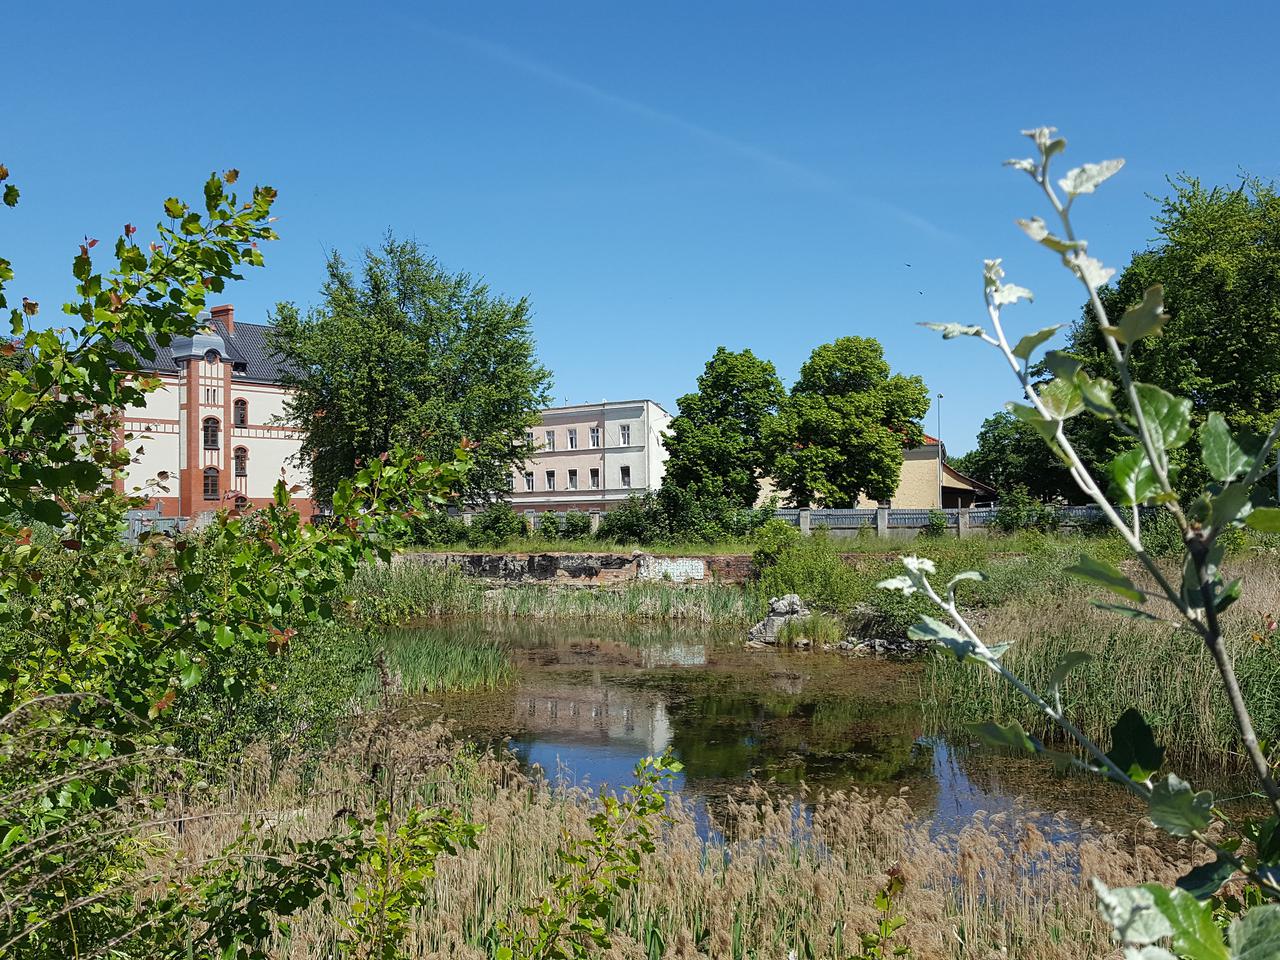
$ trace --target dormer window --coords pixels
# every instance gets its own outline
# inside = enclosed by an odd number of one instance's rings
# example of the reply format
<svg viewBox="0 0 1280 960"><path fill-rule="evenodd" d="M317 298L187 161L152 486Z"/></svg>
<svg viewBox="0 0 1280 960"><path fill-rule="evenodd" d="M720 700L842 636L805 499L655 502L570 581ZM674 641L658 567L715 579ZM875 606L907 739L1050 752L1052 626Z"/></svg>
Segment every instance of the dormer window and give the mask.
<svg viewBox="0 0 1280 960"><path fill-rule="evenodd" d="M217 350L209 349L204 353L204 361L208 363L218 363L221 358Z"/></svg>

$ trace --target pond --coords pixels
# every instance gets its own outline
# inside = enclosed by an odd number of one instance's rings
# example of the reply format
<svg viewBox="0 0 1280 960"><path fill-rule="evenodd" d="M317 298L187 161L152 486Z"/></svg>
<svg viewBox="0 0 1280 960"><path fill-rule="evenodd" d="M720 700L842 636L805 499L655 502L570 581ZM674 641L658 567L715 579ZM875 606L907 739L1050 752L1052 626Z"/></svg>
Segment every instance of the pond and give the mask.
<svg viewBox="0 0 1280 960"><path fill-rule="evenodd" d="M803 801L818 789L905 793L918 817L938 830L954 830L978 811L1047 811L1058 834L1101 829L1126 832L1142 817L1142 807L1119 789L1085 776L1059 777L1041 760L995 754L972 744L962 730L926 737L918 663L821 653L744 649L742 631L654 624L462 620L396 631L386 637L391 651L413 645L426 631L458 644L497 639L508 648L517 670L514 682L495 690L416 696L414 711L444 718L459 735L483 744L506 744L527 767L538 766L551 779L593 787L626 785L637 760L670 748L684 766L674 786L708 810L753 783Z"/></svg>

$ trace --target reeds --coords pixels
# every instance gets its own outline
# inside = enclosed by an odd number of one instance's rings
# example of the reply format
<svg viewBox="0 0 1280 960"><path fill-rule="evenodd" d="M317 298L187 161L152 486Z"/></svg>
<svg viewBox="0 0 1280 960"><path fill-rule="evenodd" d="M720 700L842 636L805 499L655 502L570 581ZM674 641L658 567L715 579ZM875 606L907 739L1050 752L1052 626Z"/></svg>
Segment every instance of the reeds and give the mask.
<svg viewBox="0 0 1280 960"><path fill-rule="evenodd" d="M1095 592L1081 585L1063 581L1051 595L1038 591L980 611L979 632L988 643L1014 642L1002 661L1037 690L1046 690L1058 660L1066 651L1086 651L1092 658L1070 674L1063 691L1067 715L1095 741L1108 744L1112 725L1128 706L1141 711L1169 751L1170 762L1223 769L1242 763L1238 735L1211 658L1195 635L1163 625L1137 622L1094 609L1089 602ZM1228 561L1228 574L1244 578L1243 597L1224 617L1235 667L1259 735L1275 742L1280 735L1280 634L1267 625L1280 611L1280 571L1273 557L1253 554ZM993 673L957 663L950 656L932 659L926 670L925 691L933 728L952 731L963 722L1018 720L1037 736L1054 739L1059 732ZM1156 600L1147 605L1159 612Z"/></svg>
<svg viewBox="0 0 1280 960"><path fill-rule="evenodd" d="M363 621L391 625L403 625L443 616L484 615L495 617L632 620L676 620L701 623L748 624L762 615L764 604L756 592L748 588L721 584L690 586L643 582L596 587L565 587L524 584L490 587L452 567L425 563L398 563L363 568L352 583L356 616Z"/></svg>
<svg viewBox="0 0 1280 960"><path fill-rule="evenodd" d="M789 956L848 960L877 919L873 899L892 870L906 882L894 909L907 917L898 942L910 947L916 960L1002 957L1012 960L1079 960L1117 956L1104 923L1097 917L1087 878L1095 874L1110 885L1172 880L1185 868L1179 847L1169 860L1152 846L1142 828L1123 838L1027 811L976 815L956 833L935 836L915 818L907 795L877 798L847 791L819 796L810 808L755 788L746 792L715 816L716 838L704 841L692 805L676 797L669 806L671 821L644 862L644 881L627 894L610 917L613 946L604 956L618 960L704 957L719 960L780 960ZM557 854L566 837L585 837L598 799L580 790L558 790L520 772L511 756L472 753L449 743L439 730L394 732L395 750L419 757L414 784L399 800L447 805L484 826L478 848L440 859L431 903L417 915L405 950L408 957L490 957L500 922L521 923L520 908L536 902L562 867ZM219 811L230 815L202 820L170 839L165 862L200 862L230 837L235 814L279 807L290 815L266 819L297 837L321 833L339 810L368 810L374 789L358 758L371 754L359 745L331 763L322 779L326 793L303 800L279 781L271 788L242 784ZM291 938L271 955L292 958L326 956L341 919L315 910L293 920ZM1045 838L1051 834L1069 837L1056 843Z"/></svg>

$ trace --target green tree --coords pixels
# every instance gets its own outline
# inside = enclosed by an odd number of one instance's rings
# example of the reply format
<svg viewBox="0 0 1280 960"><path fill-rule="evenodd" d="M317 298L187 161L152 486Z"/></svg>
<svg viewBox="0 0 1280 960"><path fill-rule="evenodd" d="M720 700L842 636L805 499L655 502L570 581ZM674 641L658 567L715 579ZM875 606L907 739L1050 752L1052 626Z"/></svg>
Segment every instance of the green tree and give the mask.
<svg viewBox="0 0 1280 960"><path fill-rule="evenodd" d="M483 502L508 491L510 470L530 453L525 431L537 424L537 410L547 403L551 374L537 362L527 300L511 301L492 294L487 286L465 273L449 273L415 241L401 241L388 234L378 249L365 249L358 274L336 253L329 255L321 305L304 313L290 302L277 305L273 345L289 365L284 381L293 391L287 414L306 429L299 460L310 467L315 494L326 501L338 483L397 443L407 444L432 459L446 458L465 439L475 444L465 496L472 502Z"/></svg>
<svg viewBox="0 0 1280 960"><path fill-rule="evenodd" d="M1135 378L1192 400L1194 430L1211 409L1221 413L1233 429L1264 435L1280 413L1280 198L1273 184L1246 177L1237 188L1206 187L1195 178L1181 177L1170 182L1174 192L1163 200L1154 219L1160 242L1135 255L1116 281L1098 292L1108 316L1119 317L1154 285L1162 285L1168 317L1160 335L1132 345L1129 363ZM1092 418L1072 424L1071 436L1088 460L1100 465L1134 444L1110 423ZM1109 373L1112 362L1092 308L1088 306L1071 331L1069 352L1083 360L1087 371L1095 376ZM1197 466L1194 443L1178 457L1175 467L1191 468L1181 485L1200 485L1207 477Z"/></svg>
<svg viewBox="0 0 1280 960"><path fill-rule="evenodd" d="M749 349L737 353L720 346L697 379L697 392L684 395L678 401L679 415L674 418L664 443L671 457L666 464L665 483L681 487L700 488L710 485L742 507L753 507L759 495L760 481L768 469L768 451L763 439L766 427L786 395L773 363L756 357Z"/></svg>
<svg viewBox="0 0 1280 960"><path fill-rule="evenodd" d="M774 452L774 475L793 504L813 504L833 508L853 507L863 495L874 500L890 499L897 488L905 449L920 444L924 438L920 422L929 407L928 392L921 377L893 374L876 339L850 336L817 347L801 369L799 377L769 428L769 441Z"/></svg>
<svg viewBox="0 0 1280 960"><path fill-rule="evenodd" d="M1036 498L1045 501L1058 499L1073 502L1082 501L1082 495L1064 464L1049 449L1033 427L1003 410L987 418L980 428L975 449L949 461L955 469L1006 494L1020 486Z"/></svg>

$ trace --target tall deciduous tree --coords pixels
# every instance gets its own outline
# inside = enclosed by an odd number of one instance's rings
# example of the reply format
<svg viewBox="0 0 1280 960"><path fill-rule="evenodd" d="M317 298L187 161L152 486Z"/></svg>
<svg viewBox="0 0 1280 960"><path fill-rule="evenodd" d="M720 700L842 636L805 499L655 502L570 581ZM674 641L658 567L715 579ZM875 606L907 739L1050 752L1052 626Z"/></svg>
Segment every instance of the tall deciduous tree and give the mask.
<svg viewBox="0 0 1280 960"><path fill-rule="evenodd" d="M854 506L863 495L873 500L890 499L898 486L905 448L920 444L924 438L920 421L929 408L928 390L920 377L892 373L879 342L872 338L844 337L815 349L800 371L800 375L768 431L774 454L774 473L781 487L788 490L790 502L839 508Z"/></svg>
<svg viewBox="0 0 1280 960"><path fill-rule="evenodd" d="M504 300L466 273L449 273L415 241L399 241L389 233L378 249L366 249L357 274L337 253L329 256L321 305L304 313L290 302L277 305L273 344L290 366L283 381L293 390L287 413L306 430L299 459L310 467L315 494L325 500L340 481L353 475L360 463L381 455L396 443L408 443L431 459L442 459L464 439L476 442L466 496L475 503L507 492L511 468L530 453L525 431L537 423L537 410L547 403L551 375L537 360L526 299Z"/></svg>
<svg viewBox="0 0 1280 960"><path fill-rule="evenodd" d="M1194 422L1211 410L1219 411L1234 429L1264 434L1280 413L1280 198L1273 184L1247 177L1237 188L1204 187L1199 180L1183 177L1172 182L1174 193L1163 200L1156 221L1160 243L1135 255L1118 280L1101 291L1102 304L1113 317L1142 300L1146 289L1161 284L1169 318L1160 336L1146 338L1134 346L1129 363L1135 378L1192 400ZM1079 418L1071 422L1073 440L1099 463L1132 446L1132 440L1120 436L1108 422ZM1112 366L1092 311L1088 307L1071 333L1070 352L1082 358L1089 373L1105 374ZM1183 482L1195 484L1206 479L1197 473L1193 448L1182 457L1193 472Z"/></svg>
<svg viewBox="0 0 1280 960"><path fill-rule="evenodd" d="M679 415L674 418L664 442L670 456L666 466L665 483L683 488L703 490L713 488L742 507L753 507L759 495L760 481L769 467L764 435L765 428L786 395L773 363L756 357L749 349L737 353L720 346L697 379L697 390L678 399Z"/></svg>
<svg viewBox="0 0 1280 960"><path fill-rule="evenodd" d="M1082 495L1065 465L1048 447L1038 432L1030 425L1007 412L1001 411L984 420L978 434L976 448L965 455L949 460L952 467L966 475L987 484L1003 494L1021 486L1039 500L1061 499L1073 502L1082 500Z"/></svg>

